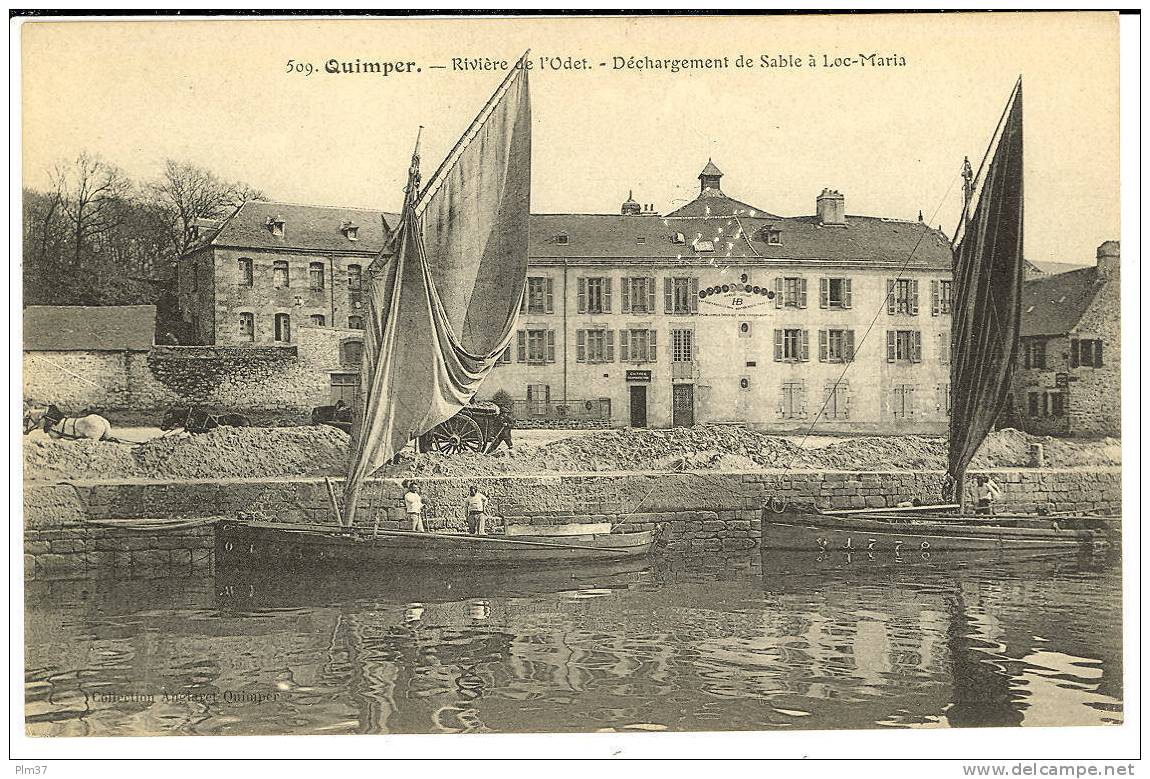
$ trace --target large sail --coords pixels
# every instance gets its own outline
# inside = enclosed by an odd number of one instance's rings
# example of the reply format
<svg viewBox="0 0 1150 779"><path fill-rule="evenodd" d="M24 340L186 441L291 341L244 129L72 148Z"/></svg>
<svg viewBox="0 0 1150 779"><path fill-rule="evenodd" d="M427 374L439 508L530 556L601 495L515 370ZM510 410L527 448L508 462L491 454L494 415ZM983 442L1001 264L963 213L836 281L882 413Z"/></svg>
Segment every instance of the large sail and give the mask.
<svg viewBox="0 0 1150 779"><path fill-rule="evenodd" d="M387 248L368 273L368 319L361 387L361 407L354 426L353 450L344 502L344 524L353 525L361 482L413 439L452 417L469 402L511 339L526 281L530 187L531 123L527 70L523 59L508 75L420 194L418 148L413 158L403 212Z"/></svg>
<svg viewBox="0 0 1150 779"><path fill-rule="evenodd" d="M959 499L965 470L1004 407L1018 350L1023 274L1023 154L1022 82L1019 78L980 169L955 242L951 386L952 410L950 424L948 474Z"/></svg>

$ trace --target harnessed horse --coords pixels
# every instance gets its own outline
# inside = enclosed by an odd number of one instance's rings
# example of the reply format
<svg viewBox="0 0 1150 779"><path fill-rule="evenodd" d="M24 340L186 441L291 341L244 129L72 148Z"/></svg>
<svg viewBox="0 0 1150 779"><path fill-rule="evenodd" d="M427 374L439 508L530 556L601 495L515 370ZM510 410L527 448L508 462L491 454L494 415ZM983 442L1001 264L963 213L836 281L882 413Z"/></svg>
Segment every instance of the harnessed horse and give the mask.
<svg viewBox="0 0 1150 779"><path fill-rule="evenodd" d="M28 434L35 429L43 429L47 434L66 439L77 439L100 440L116 443L124 442L110 435L111 423L105 418L97 414L90 414L79 417L68 417L54 404L42 409L28 407L25 411L23 420L24 434Z"/></svg>
<svg viewBox="0 0 1150 779"><path fill-rule="evenodd" d="M167 431L182 427L188 433L204 433L221 426L243 427L250 426L250 420L245 416L238 414L212 414L201 408L194 406L187 407L173 407L167 411L160 424L161 429Z"/></svg>

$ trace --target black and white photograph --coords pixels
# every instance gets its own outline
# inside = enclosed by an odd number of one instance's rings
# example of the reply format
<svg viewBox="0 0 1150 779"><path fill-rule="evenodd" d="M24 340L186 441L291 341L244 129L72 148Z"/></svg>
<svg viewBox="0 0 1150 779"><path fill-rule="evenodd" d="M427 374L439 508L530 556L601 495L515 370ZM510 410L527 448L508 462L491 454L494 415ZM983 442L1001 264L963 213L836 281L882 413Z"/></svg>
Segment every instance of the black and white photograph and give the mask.
<svg viewBox="0 0 1150 779"><path fill-rule="evenodd" d="M1134 776L1139 749L1137 320L1122 317L1139 284L1136 210L1123 212L1126 166L1118 12L1005 12L365 16L251 13L246 16L10 17L14 87L11 147L11 403L23 416L12 436L11 755L33 774L39 757L527 757L516 737L551 733L529 756L949 759L924 775ZM1081 759L1098 773L1057 773Z"/></svg>

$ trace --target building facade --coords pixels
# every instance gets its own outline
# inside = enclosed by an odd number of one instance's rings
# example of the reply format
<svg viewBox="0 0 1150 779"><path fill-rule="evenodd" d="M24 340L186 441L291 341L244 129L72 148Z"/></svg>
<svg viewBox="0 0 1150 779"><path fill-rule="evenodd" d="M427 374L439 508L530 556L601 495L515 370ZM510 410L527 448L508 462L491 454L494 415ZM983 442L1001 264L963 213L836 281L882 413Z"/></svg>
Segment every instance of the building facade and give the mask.
<svg viewBox="0 0 1150 779"><path fill-rule="evenodd" d="M218 225L202 227L202 238L181 261L178 270L178 296L180 309L196 344L227 345L293 343L293 331L302 325L356 329L362 329L366 310L362 296L362 275L381 250L390 223L395 224L395 215L354 209L249 201Z"/></svg>
<svg viewBox="0 0 1150 779"><path fill-rule="evenodd" d="M1120 244L1109 240L1097 248L1097 265L1034 279L1024 285L1020 359L1015 369L1009 406L1010 422L1015 426L1032 433L1046 435L1119 435L1121 427L1120 322Z"/></svg>
<svg viewBox="0 0 1150 779"><path fill-rule="evenodd" d="M522 414L554 420L609 416L613 425L666 427L704 422L738 422L781 432L945 432L949 408L951 251L946 236L920 222L846 214L844 195L824 189L811 216L781 217L727 196L721 189L722 172L710 161L700 174L699 197L665 216L629 197L617 214L539 214L531 216L529 277L516 333L479 395L485 399L502 390L515 399ZM270 203L249 203L207 237L180 268L180 299L206 343L270 343L292 339L290 327L301 318L316 326L358 327L357 277L382 248L384 227L394 216ZM356 244L342 234L348 220L360 225ZM372 221L377 229L368 237L363 228Z"/></svg>

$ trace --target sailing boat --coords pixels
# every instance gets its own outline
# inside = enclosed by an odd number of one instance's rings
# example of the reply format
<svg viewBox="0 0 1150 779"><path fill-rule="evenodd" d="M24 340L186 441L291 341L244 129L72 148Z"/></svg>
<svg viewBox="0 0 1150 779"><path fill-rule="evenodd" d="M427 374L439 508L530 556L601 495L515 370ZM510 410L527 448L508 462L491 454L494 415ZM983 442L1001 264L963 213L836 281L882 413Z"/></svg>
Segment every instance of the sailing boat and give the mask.
<svg viewBox="0 0 1150 779"><path fill-rule="evenodd" d="M613 526L565 535L477 535L379 530L377 521L366 531L357 524L365 480L404 447L466 407L511 340L526 285L531 151L531 120L526 53L511 70L425 186L421 188L419 140L412 157L401 216L384 249L367 274L369 324L366 330L360 404L353 428L352 456L341 509L330 481L328 486L337 525L299 525L242 520L222 522L217 529L217 560L243 563L312 562L332 563L413 562L424 564L477 565L578 560L609 561L646 555L654 544L654 532L613 532Z"/></svg>
<svg viewBox="0 0 1150 779"><path fill-rule="evenodd" d="M1018 78L974 181L964 174L964 212L953 245L955 295L951 376L952 398L948 467L943 489L948 503L899 509L869 509L819 512L763 509L764 551L809 552L820 562L831 558L897 564L945 559L968 561L1001 552L1059 552L1094 548L1105 543L1106 517L968 514L965 510L967 467L1004 407L1018 350L1023 274L1023 165L1022 78Z"/></svg>

